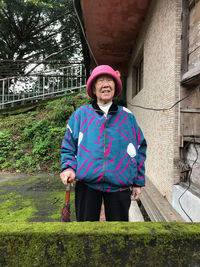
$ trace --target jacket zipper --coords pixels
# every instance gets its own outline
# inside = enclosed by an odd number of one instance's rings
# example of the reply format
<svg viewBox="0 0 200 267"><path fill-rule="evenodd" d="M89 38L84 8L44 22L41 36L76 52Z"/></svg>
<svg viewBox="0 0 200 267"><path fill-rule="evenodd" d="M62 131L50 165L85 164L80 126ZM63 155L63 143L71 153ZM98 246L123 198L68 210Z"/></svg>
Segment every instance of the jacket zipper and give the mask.
<svg viewBox="0 0 200 267"><path fill-rule="evenodd" d="M103 172L102 181L103 179L102 186L102 192L104 188L104 180L105 166L105 150L106 152L105 144L106 146L105 141L105 131L107 119L107 114L106 117L104 128L104 157L103 168Z"/></svg>

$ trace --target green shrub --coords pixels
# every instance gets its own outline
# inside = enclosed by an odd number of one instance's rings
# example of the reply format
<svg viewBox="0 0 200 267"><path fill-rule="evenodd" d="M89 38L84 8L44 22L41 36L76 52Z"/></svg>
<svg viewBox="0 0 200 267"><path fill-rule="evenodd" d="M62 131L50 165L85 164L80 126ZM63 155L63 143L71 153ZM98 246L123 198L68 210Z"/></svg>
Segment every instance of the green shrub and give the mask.
<svg viewBox="0 0 200 267"><path fill-rule="evenodd" d="M36 167L36 163L33 157L28 154L23 155L19 160L17 160L15 165L17 169L21 169L19 170L24 171L31 170L32 172L34 171Z"/></svg>
<svg viewBox="0 0 200 267"><path fill-rule="evenodd" d="M13 142L11 139L11 134L7 131L3 131L1 132L0 133L0 157L7 158L9 154L13 148L14 147Z"/></svg>
<svg viewBox="0 0 200 267"><path fill-rule="evenodd" d="M51 140L50 142L49 138L43 138L43 136L37 136L34 138L33 149L32 151L34 155L39 156L43 156L43 160L47 160L50 159L50 155L48 154L50 154L51 146Z"/></svg>
<svg viewBox="0 0 200 267"><path fill-rule="evenodd" d="M28 123L24 129L23 134L23 136L22 134L24 140L28 140L32 139L37 135L42 136L46 134L48 130L49 126L49 124L47 120L45 119L37 121L33 124L29 123L29 125Z"/></svg>
<svg viewBox="0 0 200 267"><path fill-rule="evenodd" d="M13 156L16 160L21 158L21 157L24 153L22 149L17 147L14 153L13 152Z"/></svg>
<svg viewBox="0 0 200 267"><path fill-rule="evenodd" d="M73 112L74 110L72 106L60 106L62 107L57 107L50 112L49 114L49 118L52 124L56 126L57 127L61 127L67 124L66 123L66 122L69 118Z"/></svg>
<svg viewBox="0 0 200 267"><path fill-rule="evenodd" d="M4 163L6 160L6 158L0 156L0 164Z"/></svg>

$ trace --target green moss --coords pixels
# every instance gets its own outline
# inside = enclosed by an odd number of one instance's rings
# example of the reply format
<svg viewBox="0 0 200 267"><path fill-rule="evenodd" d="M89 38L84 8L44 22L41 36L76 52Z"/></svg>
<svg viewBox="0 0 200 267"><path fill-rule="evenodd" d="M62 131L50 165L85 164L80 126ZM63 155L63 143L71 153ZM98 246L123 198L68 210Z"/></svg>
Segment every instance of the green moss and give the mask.
<svg viewBox="0 0 200 267"><path fill-rule="evenodd" d="M64 203L65 197L65 186L62 184L58 175L51 176L46 174L46 175L30 177L24 176L19 176L19 179L15 180L12 182L5 182L0 185L0 203L1 207L0 212L0 221L5 222L24 222L31 221L54 222L59 221ZM72 187L71 192L71 220L75 222L74 192L74 190Z"/></svg>
<svg viewBox="0 0 200 267"><path fill-rule="evenodd" d="M93 223L89 222L79 223L32 223L10 224L0 224L0 262L12 266L31 266L48 266L131 266L198 266L200 258L200 224L176 223L152 223L148 222L140 223L112 222L99 222Z"/></svg>
<svg viewBox="0 0 200 267"><path fill-rule="evenodd" d="M0 188L0 194L2 194L6 193L6 190L4 190Z"/></svg>
<svg viewBox="0 0 200 267"><path fill-rule="evenodd" d="M25 178L22 178L16 181L8 181L1 183L1 186L7 185L8 187L8 185L17 187L20 186L33 183L37 181L38 179L38 177L29 177L31 178L27 177L23 177ZM14 174L13 175L14 177Z"/></svg>
<svg viewBox="0 0 200 267"><path fill-rule="evenodd" d="M32 205L31 200L25 199L25 201L21 195L17 195L13 193L8 194L10 195L4 195L0 197L5 201L1 202L1 206L0 217L2 222L25 222L36 212L36 208Z"/></svg>

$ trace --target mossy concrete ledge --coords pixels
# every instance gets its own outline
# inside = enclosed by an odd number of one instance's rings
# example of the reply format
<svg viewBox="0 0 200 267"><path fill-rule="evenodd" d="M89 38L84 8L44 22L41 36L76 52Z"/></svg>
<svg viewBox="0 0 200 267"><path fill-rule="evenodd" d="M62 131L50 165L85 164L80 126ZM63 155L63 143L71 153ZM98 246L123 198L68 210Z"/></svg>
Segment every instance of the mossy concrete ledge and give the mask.
<svg viewBox="0 0 200 267"><path fill-rule="evenodd" d="M0 266L93 266L163 266L200 266L200 223L163 223L141 222L136 223L116 222L85 222L81 223L74 222L70 223L19 223L13 224L0 223Z"/></svg>

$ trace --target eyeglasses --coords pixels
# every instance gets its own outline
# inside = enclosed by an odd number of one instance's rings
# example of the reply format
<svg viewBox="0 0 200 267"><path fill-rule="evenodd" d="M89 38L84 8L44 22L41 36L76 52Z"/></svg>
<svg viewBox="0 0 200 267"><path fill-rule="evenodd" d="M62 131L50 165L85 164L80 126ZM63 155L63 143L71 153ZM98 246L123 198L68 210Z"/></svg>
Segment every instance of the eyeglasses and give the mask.
<svg viewBox="0 0 200 267"><path fill-rule="evenodd" d="M114 81L112 78L100 78L96 80L96 83L100 85L101 84L105 83L106 82L110 84L115 82Z"/></svg>

